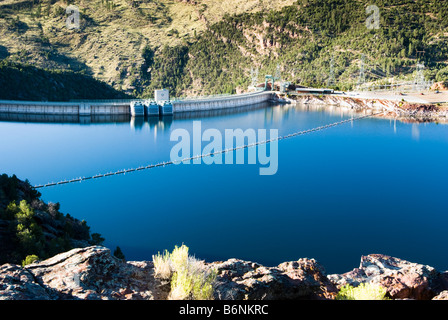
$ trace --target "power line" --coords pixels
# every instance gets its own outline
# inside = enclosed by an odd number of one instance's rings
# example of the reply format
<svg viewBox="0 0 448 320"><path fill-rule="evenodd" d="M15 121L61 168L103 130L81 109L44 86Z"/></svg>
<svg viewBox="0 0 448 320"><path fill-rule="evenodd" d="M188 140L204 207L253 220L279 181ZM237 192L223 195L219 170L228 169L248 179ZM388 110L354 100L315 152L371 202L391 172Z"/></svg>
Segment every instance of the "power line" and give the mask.
<svg viewBox="0 0 448 320"><path fill-rule="evenodd" d="M366 79L365 78L365 56L363 53L361 57L360 73L358 79L358 84L357 82L358 87L365 83Z"/></svg>

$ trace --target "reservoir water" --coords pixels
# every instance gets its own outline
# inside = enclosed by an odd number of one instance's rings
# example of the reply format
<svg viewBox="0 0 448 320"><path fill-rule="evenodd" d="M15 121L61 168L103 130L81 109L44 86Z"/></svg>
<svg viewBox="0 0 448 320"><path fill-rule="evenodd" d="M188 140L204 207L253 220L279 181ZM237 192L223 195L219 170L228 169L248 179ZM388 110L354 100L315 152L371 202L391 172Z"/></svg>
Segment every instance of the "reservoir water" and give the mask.
<svg viewBox="0 0 448 320"><path fill-rule="evenodd" d="M358 267L361 255L381 253L447 270L448 180L448 126L434 123L407 123L386 119L368 118L278 142L278 172L274 175L259 175L260 164L182 164L150 169L127 174L40 189L44 202L60 202L62 212L86 221L92 232L97 232L106 238L105 245L113 250L119 245L128 260L151 260L151 255L184 243L197 258L211 261L232 258L249 260L270 266L305 257L314 258L323 265L328 273L342 273ZM182 114L166 119L135 120L126 118L69 119L29 117L23 118L6 115L0 116L0 171L29 181L34 185L131 168L170 160L170 149L178 142L169 140L173 130L182 128L192 132L193 121L201 121L202 130L216 129L224 134L224 129L277 129L280 136L350 118L353 114L338 108L309 109L305 106L294 105L278 106L270 105L241 109L233 113L223 111L210 114Z"/></svg>

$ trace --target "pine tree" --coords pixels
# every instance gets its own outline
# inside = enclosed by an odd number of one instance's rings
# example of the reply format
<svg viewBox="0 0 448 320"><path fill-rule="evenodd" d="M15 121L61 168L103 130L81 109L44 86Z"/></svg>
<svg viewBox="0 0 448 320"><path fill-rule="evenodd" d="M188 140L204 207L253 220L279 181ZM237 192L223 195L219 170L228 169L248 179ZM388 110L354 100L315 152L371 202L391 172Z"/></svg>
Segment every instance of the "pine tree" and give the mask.
<svg viewBox="0 0 448 320"><path fill-rule="evenodd" d="M117 246L113 253L114 256L119 259L124 260L125 260L125 257L120 247L118 246Z"/></svg>

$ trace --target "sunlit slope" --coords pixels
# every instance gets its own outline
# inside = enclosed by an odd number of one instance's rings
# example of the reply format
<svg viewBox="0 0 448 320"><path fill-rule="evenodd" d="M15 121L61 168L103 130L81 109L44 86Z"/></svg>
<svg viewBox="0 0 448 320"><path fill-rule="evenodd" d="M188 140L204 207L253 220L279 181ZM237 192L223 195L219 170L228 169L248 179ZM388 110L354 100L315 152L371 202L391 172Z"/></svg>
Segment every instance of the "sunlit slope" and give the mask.
<svg viewBox="0 0 448 320"><path fill-rule="evenodd" d="M415 80L419 75L418 66L424 64L423 76L427 80L444 81L448 79L448 2L424 0L379 0L375 2L379 15L379 29L366 28L368 0L351 0L243 1L187 0L183 1L165 0L86 0L70 1L28 0L22 1L2 0L0 4L0 58L6 61L30 64L51 70L66 69L83 73L135 96L150 97L154 89L164 87L176 96L238 92L246 89L251 82L251 69L259 68L258 82L263 82L264 74L278 74L283 79L310 86L329 86L332 79L334 89L349 90L359 82L386 84ZM65 9L70 2L81 10L79 29L71 30L66 27L67 16Z"/></svg>
<svg viewBox="0 0 448 320"><path fill-rule="evenodd" d="M205 30L208 25L220 20L226 14L231 15L244 12L256 12L261 10L276 9L292 4L291 0L282 1L248 0L228 0L224 1L210 0L199 1L149 0L136 1L122 0L109 0L52 1L46 0L24 1L2 0L0 4L0 58L7 56L10 61L33 64L38 67L53 69L67 69L84 72L117 88L132 92L134 83L139 76L143 62L141 54L144 47L148 45L153 48L166 45L173 46L184 44ZM65 9L70 3L80 8L80 30L69 30L66 26L67 13Z"/></svg>

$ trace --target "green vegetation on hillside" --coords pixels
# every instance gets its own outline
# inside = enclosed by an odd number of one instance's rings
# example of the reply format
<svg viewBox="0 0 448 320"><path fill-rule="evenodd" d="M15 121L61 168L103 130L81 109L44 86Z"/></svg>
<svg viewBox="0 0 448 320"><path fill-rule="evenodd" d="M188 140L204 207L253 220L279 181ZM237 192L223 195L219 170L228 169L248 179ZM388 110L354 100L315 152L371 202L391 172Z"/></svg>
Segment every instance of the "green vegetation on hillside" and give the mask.
<svg viewBox="0 0 448 320"><path fill-rule="evenodd" d="M91 77L78 73L69 71L53 70L47 70L41 69L28 65L23 65L4 61L0 63L0 99L22 100L43 101L68 101L72 99L114 99L129 98L129 95L114 89L108 85Z"/></svg>
<svg viewBox="0 0 448 320"><path fill-rule="evenodd" d="M27 181L23 182L14 175L10 177L3 173L0 178L0 264L7 263L25 264L37 258L44 259L80 246L86 246L100 243L105 240L97 233L90 234L90 228L85 221L80 221L68 215L62 214L59 210L59 204L51 203L47 204L40 200L40 194Z"/></svg>
<svg viewBox="0 0 448 320"><path fill-rule="evenodd" d="M50 73L49 78L56 77L55 70L71 70L84 73L107 84L117 90L139 97L152 97L154 88L169 88L174 96L239 92L246 89L250 83L250 68L259 67L260 84L265 74L275 74L278 67L282 79L309 86L328 86L332 60L336 88L346 90L354 87L359 79L361 62L364 61L365 81L385 84L390 82L415 79L417 62L425 63L425 76L427 80L444 81L448 79L448 36L445 32L448 26L448 3L441 1L411 0L342 0L254 1L231 0L225 5L216 0L180 1L173 0L131 1L125 0L63 1L38 0L13 3L9 1L1 1L0 30L3 34L0 44L0 57L11 63L32 64ZM63 9L71 2L81 10L81 29L69 30L64 26L67 15ZM370 4L379 7L380 29L367 29L366 20L370 14L365 11ZM27 89L55 99L61 97L44 89L49 86L58 92L58 86L49 81L34 90L32 82ZM75 93L66 96L91 98L80 80L73 83ZM118 93L102 88L91 92L104 92L103 97L114 97ZM12 68L1 72L17 77ZM15 90L11 95L20 94Z"/></svg>
<svg viewBox="0 0 448 320"><path fill-rule="evenodd" d="M227 16L220 22L213 25L188 46L188 61L184 62L182 83L177 79L167 85L177 92L190 88L200 93L217 93L233 91L237 88L244 89L249 85L249 68L257 65L260 69L260 75L274 74L279 65L282 78L302 85L319 86L326 86L330 72L330 62L332 58L336 83L335 88L350 89L357 83L360 72L360 64L363 55L366 81L379 81L386 82L393 78L397 80L414 79L417 61L425 63L425 75L428 80L443 81L447 79L448 69L447 64L448 54L447 37L444 32L448 24L448 18L442 13L448 10L448 4L423 0L413 1L400 0L392 1L376 1L380 14L380 29L370 29L366 28L366 7L371 3L367 1L343 0L299 0L295 5L283 7L282 10ZM166 51L160 51L158 60L168 63ZM165 73L157 76L169 79L172 74L167 67Z"/></svg>
<svg viewBox="0 0 448 320"><path fill-rule="evenodd" d="M189 1L185 2L176 0L144 0L140 1L120 0L27 0L19 1L5 0L0 2L0 58L21 65L29 65L48 71L68 71L81 72L105 83L117 90L130 94L138 94L144 91L148 83L140 72L145 62L141 54L143 49L148 46L157 51L167 47L185 46L210 25L221 19L224 14L232 14L242 12L254 12L268 8L280 8L293 2L293 0L228 0L225 5L220 1L213 0ZM69 15L65 10L68 4L78 6L80 15L80 29L70 29L66 27L66 21Z"/></svg>

